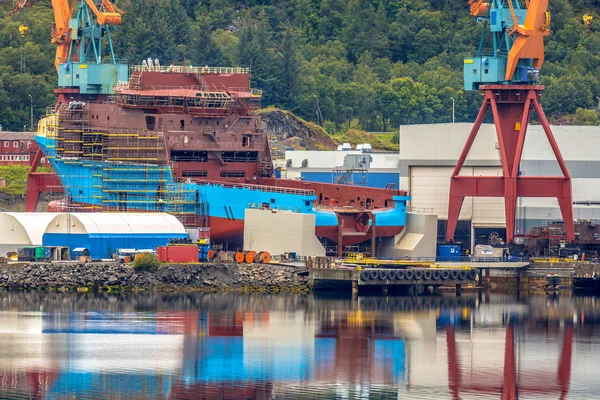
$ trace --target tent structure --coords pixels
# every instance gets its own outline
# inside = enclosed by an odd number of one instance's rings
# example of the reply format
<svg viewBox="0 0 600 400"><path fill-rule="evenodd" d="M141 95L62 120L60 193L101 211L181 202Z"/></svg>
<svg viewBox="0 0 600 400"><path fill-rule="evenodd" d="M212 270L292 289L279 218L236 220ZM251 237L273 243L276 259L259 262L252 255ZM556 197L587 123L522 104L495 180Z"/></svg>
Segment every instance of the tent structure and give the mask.
<svg viewBox="0 0 600 400"><path fill-rule="evenodd" d="M4 256L7 252L17 252L18 248L26 246L41 246L43 235L49 223L57 214L55 213L36 213L2 212L0 215L0 256Z"/></svg>
<svg viewBox="0 0 600 400"><path fill-rule="evenodd" d="M48 224L42 240L43 246L68 246L72 253L77 249L88 249L92 259L110 258L113 253L122 248L135 249L154 249L158 246L166 245L171 238L188 238L186 230L179 220L170 214L162 213L62 213L55 216Z"/></svg>

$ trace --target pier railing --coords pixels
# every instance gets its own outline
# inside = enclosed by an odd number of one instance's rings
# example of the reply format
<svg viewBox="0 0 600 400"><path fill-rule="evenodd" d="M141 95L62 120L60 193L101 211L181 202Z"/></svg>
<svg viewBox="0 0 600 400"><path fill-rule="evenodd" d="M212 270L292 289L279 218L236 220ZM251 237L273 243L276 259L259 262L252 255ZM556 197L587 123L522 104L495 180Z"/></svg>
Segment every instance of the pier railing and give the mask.
<svg viewBox="0 0 600 400"><path fill-rule="evenodd" d="M410 257L388 258L377 258L375 262L368 258L360 259L347 258L341 259L329 256L325 258L332 260L337 260L337 264L347 265L357 265L368 266L368 268L375 268L379 266L384 266L387 268L393 265L398 268L403 267L418 266L425 267L429 264L435 268L434 264L453 263L463 263L467 264L480 263L521 263L530 262L530 259L526 257L508 257L503 258L497 257L482 257L468 256L456 258L438 257ZM389 261L389 265L386 265L386 261Z"/></svg>

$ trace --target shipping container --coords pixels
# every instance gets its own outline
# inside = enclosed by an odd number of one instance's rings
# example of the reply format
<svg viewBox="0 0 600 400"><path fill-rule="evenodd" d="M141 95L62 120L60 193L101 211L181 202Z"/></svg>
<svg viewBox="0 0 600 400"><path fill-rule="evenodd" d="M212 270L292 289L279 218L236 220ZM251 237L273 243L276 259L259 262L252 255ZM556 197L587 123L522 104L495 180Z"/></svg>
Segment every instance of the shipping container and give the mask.
<svg viewBox="0 0 600 400"><path fill-rule="evenodd" d="M199 248L195 245L174 245L172 246L161 246L157 247L157 259L162 262L169 263L176 263L199 262Z"/></svg>
<svg viewBox="0 0 600 400"><path fill-rule="evenodd" d="M52 249L39 246L27 246L18 249L18 261L28 261L35 262L44 261L48 261L52 259Z"/></svg>

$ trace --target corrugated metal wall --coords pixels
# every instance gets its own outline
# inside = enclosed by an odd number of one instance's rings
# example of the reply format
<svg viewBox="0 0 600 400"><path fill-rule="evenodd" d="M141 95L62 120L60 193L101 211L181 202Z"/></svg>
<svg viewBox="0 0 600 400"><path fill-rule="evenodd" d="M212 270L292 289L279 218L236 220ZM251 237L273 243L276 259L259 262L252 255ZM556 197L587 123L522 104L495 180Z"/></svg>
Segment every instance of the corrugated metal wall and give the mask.
<svg viewBox="0 0 600 400"><path fill-rule="evenodd" d="M450 177L453 171L453 167L411 167L410 172L410 190L411 200L410 204L411 210L418 212L432 212L438 215L439 219L447 219ZM502 198L480 197L476 198L466 197L461 210L460 219L471 219L473 224L481 226L500 226L505 224L504 205ZM473 176L494 176L499 173L500 167L463 167L460 175Z"/></svg>

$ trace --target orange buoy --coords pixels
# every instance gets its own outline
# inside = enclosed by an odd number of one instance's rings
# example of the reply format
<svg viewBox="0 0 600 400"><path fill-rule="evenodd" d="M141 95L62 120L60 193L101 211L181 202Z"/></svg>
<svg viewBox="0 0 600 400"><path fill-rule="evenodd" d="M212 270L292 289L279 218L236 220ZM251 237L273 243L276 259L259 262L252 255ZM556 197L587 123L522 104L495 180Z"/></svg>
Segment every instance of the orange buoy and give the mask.
<svg viewBox="0 0 600 400"><path fill-rule="evenodd" d="M211 260L215 257L215 253L213 249L210 249L207 254L208 261L209 260Z"/></svg>
<svg viewBox="0 0 600 400"><path fill-rule="evenodd" d="M269 263L269 262L271 258L269 253L267 252L261 252L260 262L263 263Z"/></svg>
<svg viewBox="0 0 600 400"><path fill-rule="evenodd" d="M241 252L236 252L235 255L235 261L238 263L243 263L245 258L243 253Z"/></svg>
<svg viewBox="0 0 600 400"><path fill-rule="evenodd" d="M245 258L245 262L248 263L253 263L257 254L255 251L248 251L250 252L246 252Z"/></svg>

